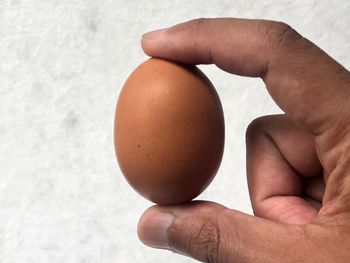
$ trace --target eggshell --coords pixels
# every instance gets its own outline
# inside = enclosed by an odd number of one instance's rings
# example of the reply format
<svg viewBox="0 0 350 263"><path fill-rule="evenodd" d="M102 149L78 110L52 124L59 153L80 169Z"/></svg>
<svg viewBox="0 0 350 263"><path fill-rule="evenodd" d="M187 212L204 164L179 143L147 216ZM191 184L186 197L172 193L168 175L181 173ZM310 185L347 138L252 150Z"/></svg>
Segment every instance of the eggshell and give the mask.
<svg viewBox="0 0 350 263"><path fill-rule="evenodd" d="M199 195L213 179L220 165L223 153L225 132L223 110L217 93L210 81L197 67L180 64L161 59L151 58L135 69L125 83L119 96L116 109L115 122L115 147L117 159L121 170L128 182L139 194L156 203L164 205L171 205L187 202Z"/></svg>

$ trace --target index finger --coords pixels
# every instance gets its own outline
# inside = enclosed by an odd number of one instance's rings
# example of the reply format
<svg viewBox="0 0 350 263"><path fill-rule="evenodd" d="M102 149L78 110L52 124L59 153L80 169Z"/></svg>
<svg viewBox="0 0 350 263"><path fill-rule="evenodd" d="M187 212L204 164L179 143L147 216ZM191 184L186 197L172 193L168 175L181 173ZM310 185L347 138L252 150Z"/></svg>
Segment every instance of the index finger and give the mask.
<svg viewBox="0 0 350 263"><path fill-rule="evenodd" d="M350 117L349 105L350 97L350 75L348 71L315 45L300 35L289 26L283 23L270 21L227 18L219 19L199 19L180 24L165 30L145 34L142 39L142 47L147 55L165 58L191 64L215 64L222 69L231 73L246 76L259 77L263 79L270 94L277 104L293 119L315 135L319 135L332 128L343 125Z"/></svg>

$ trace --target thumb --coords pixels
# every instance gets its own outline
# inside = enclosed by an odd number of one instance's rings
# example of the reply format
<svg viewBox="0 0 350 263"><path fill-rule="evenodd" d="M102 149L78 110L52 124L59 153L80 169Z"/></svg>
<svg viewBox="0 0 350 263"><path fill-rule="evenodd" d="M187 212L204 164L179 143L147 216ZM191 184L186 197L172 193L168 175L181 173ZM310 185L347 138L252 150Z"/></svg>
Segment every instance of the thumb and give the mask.
<svg viewBox="0 0 350 263"><path fill-rule="evenodd" d="M285 225L260 218L247 215L242 213L211 202L196 201L185 205L169 207L154 206L145 211L139 222L138 229L138 234L141 241L145 244L152 247L170 250L174 252L192 257L203 262L222 263L234 262L238 263L267 262L271 263L276 262L299 262L298 259L305 258L308 252L306 248L303 236L305 232L302 226L290 225Z"/></svg>

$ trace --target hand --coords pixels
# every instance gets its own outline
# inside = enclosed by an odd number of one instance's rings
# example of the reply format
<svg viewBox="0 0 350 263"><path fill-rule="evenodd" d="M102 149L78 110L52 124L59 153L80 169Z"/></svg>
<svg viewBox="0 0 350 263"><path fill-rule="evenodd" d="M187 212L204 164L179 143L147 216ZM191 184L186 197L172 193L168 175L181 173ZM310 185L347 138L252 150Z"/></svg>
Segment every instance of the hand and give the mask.
<svg viewBox="0 0 350 263"><path fill-rule="evenodd" d="M215 64L223 70L238 75L262 78L271 96L286 114L262 117L252 122L247 131L247 176L254 217L211 202L194 202L184 205L169 207L154 206L148 209L140 219L138 231L140 240L147 245L184 254L204 262L223 263L232 262L236 263L315 262L350 263L350 73L316 46L283 23L257 20L227 19L197 19L163 30L146 34L142 37L142 47L148 55L194 64Z"/></svg>

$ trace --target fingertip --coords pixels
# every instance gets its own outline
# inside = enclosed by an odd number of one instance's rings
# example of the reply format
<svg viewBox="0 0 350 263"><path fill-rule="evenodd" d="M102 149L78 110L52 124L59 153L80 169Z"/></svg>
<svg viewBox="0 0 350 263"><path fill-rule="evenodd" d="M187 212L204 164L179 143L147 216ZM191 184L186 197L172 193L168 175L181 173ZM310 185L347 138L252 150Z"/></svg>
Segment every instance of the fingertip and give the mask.
<svg viewBox="0 0 350 263"><path fill-rule="evenodd" d="M168 28L161 28L163 29L159 29L147 32L142 35L142 40L149 41L151 41L157 39L162 34L168 30Z"/></svg>
<svg viewBox="0 0 350 263"><path fill-rule="evenodd" d="M162 209L156 205L147 209L142 215L139 221L137 229L137 233L139 238L142 243L146 245L151 247L165 249L169 249L169 245L167 233L168 228L172 225L174 219L174 215L169 212Z"/></svg>
<svg viewBox="0 0 350 263"><path fill-rule="evenodd" d="M143 242L144 238L146 234L147 225L149 222L149 217L152 216L152 210L154 210L155 204L144 211L140 218L138 222L137 229L137 233L140 240L141 241Z"/></svg>
<svg viewBox="0 0 350 263"><path fill-rule="evenodd" d="M157 52L157 47L159 43L162 36L163 35L165 34L168 29L169 28L162 28L164 29L160 29L144 33L141 38L141 46L144 52L148 55L152 57L154 52L153 50L156 50Z"/></svg>

